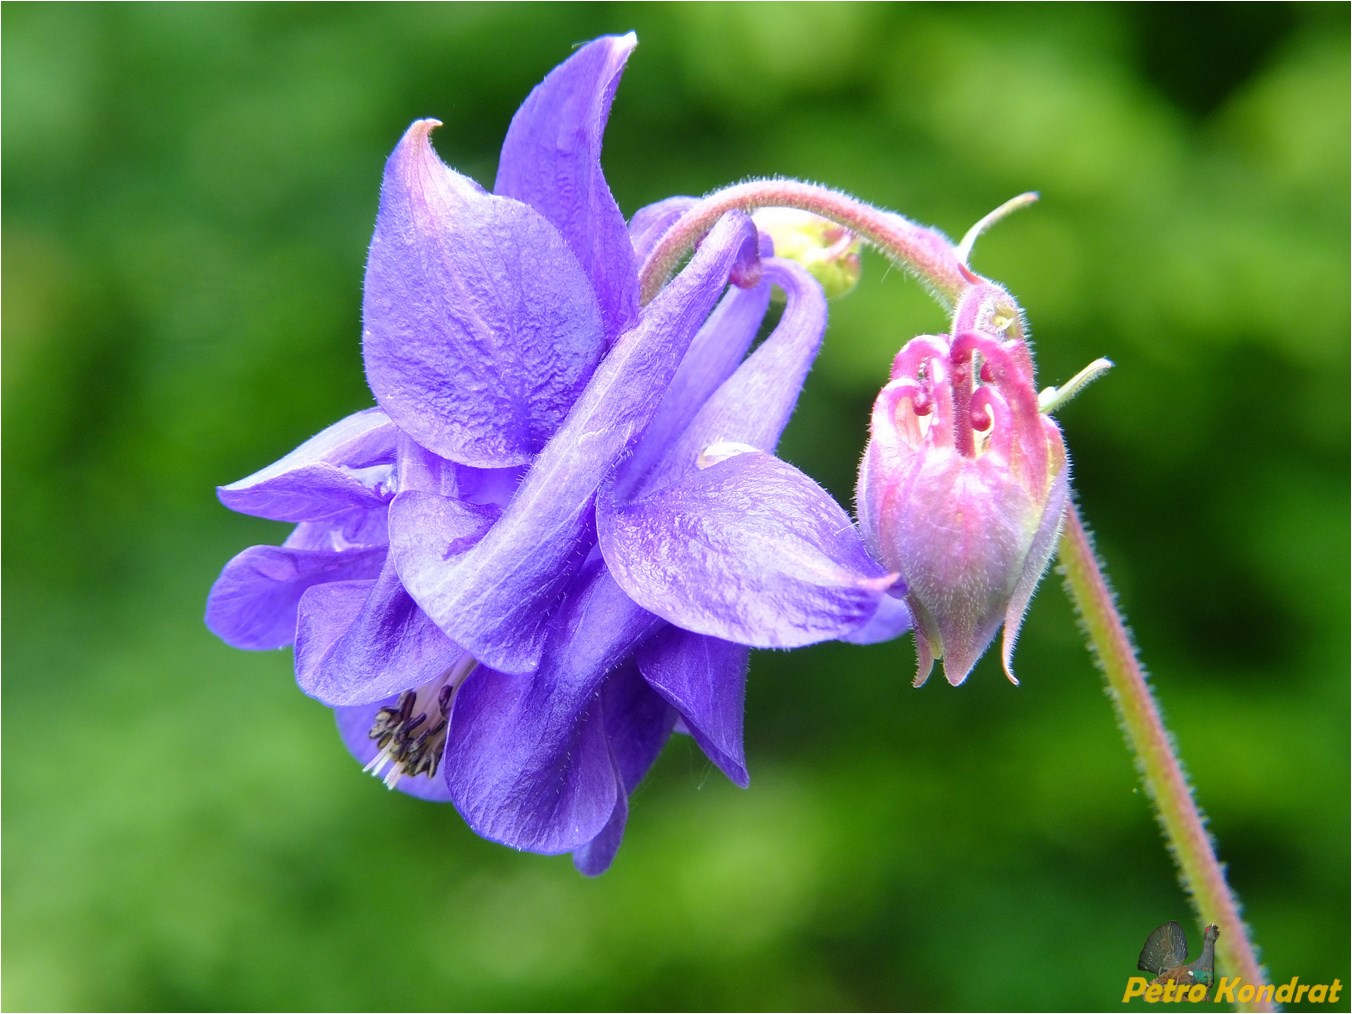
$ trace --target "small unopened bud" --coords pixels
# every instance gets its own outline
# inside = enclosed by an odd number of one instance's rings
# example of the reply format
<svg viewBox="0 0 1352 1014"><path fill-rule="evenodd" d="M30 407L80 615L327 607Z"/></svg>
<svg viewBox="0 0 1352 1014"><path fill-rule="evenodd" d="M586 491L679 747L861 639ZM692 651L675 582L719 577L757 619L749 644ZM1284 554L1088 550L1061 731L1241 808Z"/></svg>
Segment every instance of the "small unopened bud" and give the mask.
<svg viewBox="0 0 1352 1014"><path fill-rule="evenodd" d="M752 218L758 229L774 241L775 256L797 262L807 269L821 285L828 299L848 294L858 282L861 272L859 252L861 244L857 237L841 225L811 213L792 208L764 208L754 212Z"/></svg>
<svg viewBox="0 0 1352 1014"><path fill-rule="evenodd" d="M1012 679L1012 648L1032 593L1052 555L1066 503L1068 468L1064 442L1056 423L1041 413L1024 343L977 332L964 332L951 339L946 335L917 337L896 356L890 380L876 399L857 491L859 521L873 552L885 566L901 575L916 625L918 663L916 686L926 681L935 658L942 658L948 682L960 685L1004 623L1004 671Z"/></svg>

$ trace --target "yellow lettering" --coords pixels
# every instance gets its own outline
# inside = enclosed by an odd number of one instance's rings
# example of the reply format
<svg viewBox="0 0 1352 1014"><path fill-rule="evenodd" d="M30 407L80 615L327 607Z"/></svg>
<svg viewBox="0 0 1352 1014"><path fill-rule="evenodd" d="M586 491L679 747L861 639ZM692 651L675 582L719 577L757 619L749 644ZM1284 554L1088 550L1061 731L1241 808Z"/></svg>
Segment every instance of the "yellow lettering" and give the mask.
<svg viewBox="0 0 1352 1014"><path fill-rule="evenodd" d="M1239 983L1239 977L1235 976L1228 977L1222 976L1217 983L1214 1003L1236 1004L1235 991L1236 987Z"/></svg>
<svg viewBox="0 0 1352 1014"><path fill-rule="evenodd" d="M1140 976L1133 976L1128 979L1121 1002L1125 1003L1134 997L1140 996L1144 993L1148 980Z"/></svg>
<svg viewBox="0 0 1352 1014"><path fill-rule="evenodd" d="M1310 987L1309 998L1310 1003L1322 1003L1326 1002L1328 990L1328 986L1324 984L1317 984Z"/></svg>
<svg viewBox="0 0 1352 1014"><path fill-rule="evenodd" d="M1152 984L1146 989L1144 998L1146 1003L1158 1003L1162 996L1164 987L1159 984Z"/></svg>
<svg viewBox="0 0 1352 1014"><path fill-rule="evenodd" d="M1194 984L1188 989L1187 996L1187 1001L1191 1003L1199 1003L1205 1000L1207 989L1206 984L1198 982Z"/></svg>
<svg viewBox="0 0 1352 1014"><path fill-rule="evenodd" d="M1289 982L1277 987L1275 997L1277 1002L1284 1004L1292 1002L1299 979L1298 976L1292 978Z"/></svg>
<svg viewBox="0 0 1352 1014"><path fill-rule="evenodd" d="M1238 988L1237 993L1237 998L1240 1003L1245 1004L1249 1004L1253 999L1256 992L1256 987L1250 983L1246 983Z"/></svg>
<svg viewBox="0 0 1352 1014"><path fill-rule="evenodd" d="M1328 998L1328 1003L1337 1003L1342 985L1340 979L1335 979L1330 987Z"/></svg>
<svg viewBox="0 0 1352 1014"><path fill-rule="evenodd" d="M1270 983L1260 987L1254 987L1254 996L1256 1002L1264 1002L1271 1004L1273 1001L1275 987Z"/></svg>

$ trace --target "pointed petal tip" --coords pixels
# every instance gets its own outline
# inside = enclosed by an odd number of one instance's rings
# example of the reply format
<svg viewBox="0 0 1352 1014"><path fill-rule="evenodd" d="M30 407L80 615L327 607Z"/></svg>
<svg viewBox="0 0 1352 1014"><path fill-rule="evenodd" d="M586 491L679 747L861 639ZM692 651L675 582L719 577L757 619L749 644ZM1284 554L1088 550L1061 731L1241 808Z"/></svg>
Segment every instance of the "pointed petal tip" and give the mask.
<svg viewBox="0 0 1352 1014"><path fill-rule="evenodd" d="M441 120L429 117L415 120L409 126L402 137L396 151L408 145L416 145L420 143L430 150L431 146L430 137L433 131L443 125Z"/></svg>
<svg viewBox="0 0 1352 1014"><path fill-rule="evenodd" d="M964 643L955 646L950 642L957 639L951 638L945 641L942 660L945 679L954 687L962 685L975 667L985 650L985 644L972 645Z"/></svg>
<svg viewBox="0 0 1352 1014"><path fill-rule="evenodd" d="M928 640L918 627L915 636L917 659L917 669L912 685L916 688L923 686L931 674L935 657Z"/></svg>
<svg viewBox="0 0 1352 1014"><path fill-rule="evenodd" d="M1012 663L1012 657L1019 626L1021 619L1012 624L1008 619L1006 620L1002 643L1002 667L1007 678L1015 687L1021 685L1013 672Z"/></svg>
<svg viewBox="0 0 1352 1014"><path fill-rule="evenodd" d="M955 687L962 685L965 681L974 665L974 661L964 666L958 665L949 665L951 660L946 658L944 661L944 673L945 677L950 684Z"/></svg>
<svg viewBox="0 0 1352 1014"><path fill-rule="evenodd" d="M621 52L626 56L634 50L638 43L638 38L635 30L631 30L621 35L611 36L609 40L614 49Z"/></svg>
<svg viewBox="0 0 1352 1014"><path fill-rule="evenodd" d="M396 146L387 163L386 178L388 182L390 170L397 166L416 166L429 160L444 166L431 143L431 135L434 130L442 126L442 122L434 118L422 118L414 121L407 129ZM411 169L403 168L402 173L408 173Z"/></svg>

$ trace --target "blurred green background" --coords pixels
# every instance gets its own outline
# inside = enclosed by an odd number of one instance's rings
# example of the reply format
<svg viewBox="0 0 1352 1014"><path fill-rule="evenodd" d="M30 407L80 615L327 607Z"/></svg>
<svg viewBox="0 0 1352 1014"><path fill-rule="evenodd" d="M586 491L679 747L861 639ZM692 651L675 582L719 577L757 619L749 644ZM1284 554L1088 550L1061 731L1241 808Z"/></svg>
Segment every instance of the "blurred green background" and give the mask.
<svg viewBox="0 0 1352 1014"><path fill-rule="evenodd" d="M1257 5L881 5L5 6L3 10L4 1005L5 1009L1109 1009L1117 1006L1147 932L1171 918L1198 934L1058 580L1045 581L1019 643L1015 689L988 657L961 690L936 679L914 691L912 642L755 654L747 709L752 788L733 789L686 739L673 743L634 799L628 838L611 873L588 882L563 858L517 854L475 838L452 811L389 793L350 762L324 709L294 688L289 653L241 654L211 637L200 621L207 589L228 557L287 529L224 511L212 489L267 464L339 416L370 403L358 353L361 282L383 160L413 118L438 116L441 157L489 184L510 114L575 42L632 28L641 36L610 120L605 164L622 209L767 173L824 181L958 235L993 206L1028 188L1044 198L980 241L973 264L1019 296L1034 328L1042 383L1058 383L1101 354L1118 367L1062 412L1077 488L1264 957L1277 980L1349 977L1348 85L1347 5ZM842 301L782 452L849 503L869 405L900 343L946 323L915 284L871 257L857 293Z"/></svg>

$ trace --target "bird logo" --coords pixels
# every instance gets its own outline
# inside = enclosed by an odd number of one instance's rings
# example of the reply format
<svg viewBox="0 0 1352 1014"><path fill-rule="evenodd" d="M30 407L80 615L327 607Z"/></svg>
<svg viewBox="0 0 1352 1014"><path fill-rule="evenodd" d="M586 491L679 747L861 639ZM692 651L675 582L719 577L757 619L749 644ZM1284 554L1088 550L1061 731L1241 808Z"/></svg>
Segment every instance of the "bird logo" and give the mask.
<svg viewBox="0 0 1352 1014"><path fill-rule="evenodd" d="M1171 921L1150 932L1138 960L1138 968L1155 976L1151 984L1203 985L1209 989L1214 983L1215 943L1220 931L1216 925L1207 925L1204 930L1202 952L1196 960L1187 963L1187 940L1185 932L1178 922Z"/></svg>

